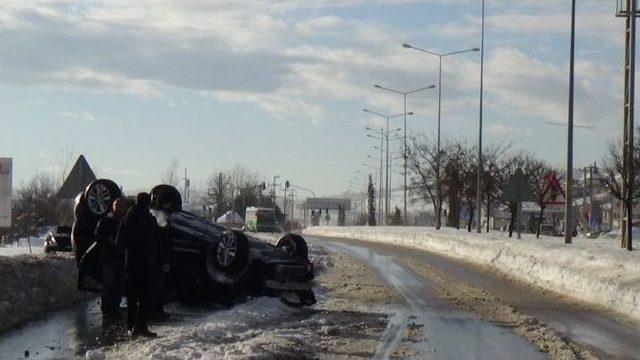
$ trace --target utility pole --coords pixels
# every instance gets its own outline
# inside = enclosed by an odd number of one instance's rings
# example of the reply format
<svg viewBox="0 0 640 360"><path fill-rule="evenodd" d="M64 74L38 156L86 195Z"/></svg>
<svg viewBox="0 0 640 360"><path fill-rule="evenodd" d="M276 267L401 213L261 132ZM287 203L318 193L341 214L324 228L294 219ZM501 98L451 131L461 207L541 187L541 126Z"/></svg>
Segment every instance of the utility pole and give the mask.
<svg viewBox="0 0 640 360"><path fill-rule="evenodd" d="M622 188L621 215L621 247L631 251L633 247L632 240L634 184L635 180L634 158L635 154L634 145L634 114L635 92L635 56L636 18L638 15L637 4L637 0L617 0L617 12L616 16L626 18L625 31L625 70L624 111L622 145L623 155Z"/></svg>
<svg viewBox="0 0 640 360"><path fill-rule="evenodd" d="M565 244L572 244L573 226L572 212L573 210L573 199L572 195L573 189L573 139L574 83L575 40L575 6L576 0L571 0L571 24L570 47L569 85L568 117L567 132L567 148L566 171L567 180L566 183L566 197L564 223L564 232Z"/></svg>
<svg viewBox="0 0 640 360"><path fill-rule="evenodd" d="M477 171L477 180L476 189L477 194L476 202L477 206L476 227L477 233L481 233L482 205L482 175L483 169L482 146L483 115L483 80L484 58L484 41L485 19L485 1L482 0L482 11L481 42L480 55L481 59L480 70L480 90L479 113L478 158ZM487 216L487 222L489 221L488 214Z"/></svg>

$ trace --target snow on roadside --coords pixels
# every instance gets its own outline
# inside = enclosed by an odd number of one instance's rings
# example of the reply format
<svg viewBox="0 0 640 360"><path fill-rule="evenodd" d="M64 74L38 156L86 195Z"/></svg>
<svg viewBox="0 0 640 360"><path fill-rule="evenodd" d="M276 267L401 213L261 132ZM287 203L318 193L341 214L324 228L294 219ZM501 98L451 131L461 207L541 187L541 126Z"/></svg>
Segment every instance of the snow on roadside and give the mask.
<svg viewBox="0 0 640 360"><path fill-rule="evenodd" d="M151 326L151 330L157 332L160 337L152 340L137 339L94 350L86 354L87 359L108 359L117 358L140 359L244 359L373 358L378 341L385 331L388 321L388 309L398 309L399 298L395 292L383 284L376 273L365 265L343 254L336 254L310 242L310 259L318 271L316 293L319 303L309 308L295 309L282 304L278 299L264 297L252 299L228 309L194 313L191 309L178 307L167 311L174 314L172 320L163 324Z"/></svg>
<svg viewBox="0 0 640 360"><path fill-rule="evenodd" d="M43 313L67 306L89 298L90 294L78 292L76 288L77 272L75 259L68 255L39 255L0 256L0 333L35 318Z"/></svg>
<svg viewBox="0 0 640 360"><path fill-rule="evenodd" d="M449 228L438 231L432 228L418 227L315 227L304 230L304 235L357 239L398 245L425 250L487 266L518 280L552 290L594 305L640 320L640 253L620 250L617 240L576 238L573 245L564 245L563 238L543 237L536 239L534 235L524 234L522 240L506 237L505 233L498 232L478 234Z"/></svg>
<svg viewBox="0 0 640 360"><path fill-rule="evenodd" d="M34 237L30 239L31 243L31 251L30 253L29 243L27 238L22 238L18 240L17 244L7 245L0 245L0 256L14 256L28 254L40 254L44 252L44 237ZM21 246L16 246L19 244Z"/></svg>

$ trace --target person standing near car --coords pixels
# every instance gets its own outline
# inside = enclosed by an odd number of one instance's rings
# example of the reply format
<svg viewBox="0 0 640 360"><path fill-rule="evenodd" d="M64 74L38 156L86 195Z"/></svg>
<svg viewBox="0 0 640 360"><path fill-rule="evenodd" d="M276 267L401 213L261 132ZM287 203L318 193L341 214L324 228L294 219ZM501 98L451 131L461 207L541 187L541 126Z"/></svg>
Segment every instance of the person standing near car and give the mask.
<svg viewBox="0 0 640 360"><path fill-rule="evenodd" d="M155 240L158 226L156 220L150 213L150 195L146 193L138 193L136 203L127 213L121 225L117 241L126 250L127 298L127 326L131 336L157 337L157 335L149 330L147 326L147 317L151 310L154 287L154 279L158 261L158 244Z"/></svg>
<svg viewBox="0 0 640 360"><path fill-rule="evenodd" d="M103 319L107 320L119 318L119 307L124 291L124 251L116 245L116 239L121 220L126 215L129 205L126 198L120 197L113 202L112 209L108 216L99 221L96 227L95 237L99 248L100 262L102 264L103 286L101 297L101 308Z"/></svg>
<svg viewBox="0 0 640 360"><path fill-rule="evenodd" d="M171 208L171 202L165 198L152 195L153 212L157 222L157 226L151 238L156 244L158 251L158 260L154 269L154 275L151 317L155 320L165 320L169 318L169 314L165 313L164 306L166 289L168 278L168 272L170 271L171 245L169 225Z"/></svg>

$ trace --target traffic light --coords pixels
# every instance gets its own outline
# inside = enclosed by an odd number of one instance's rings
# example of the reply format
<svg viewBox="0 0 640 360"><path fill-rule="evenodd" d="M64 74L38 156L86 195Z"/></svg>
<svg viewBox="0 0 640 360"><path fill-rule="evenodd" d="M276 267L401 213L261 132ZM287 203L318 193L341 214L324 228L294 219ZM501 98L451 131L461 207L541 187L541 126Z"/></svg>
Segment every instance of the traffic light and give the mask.
<svg viewBox="0 0 640 360"><path fill-rule="evenodd" d="M290 186L290 182L287 180L285 183L285 188L287 188L287 190Z"/></svg>

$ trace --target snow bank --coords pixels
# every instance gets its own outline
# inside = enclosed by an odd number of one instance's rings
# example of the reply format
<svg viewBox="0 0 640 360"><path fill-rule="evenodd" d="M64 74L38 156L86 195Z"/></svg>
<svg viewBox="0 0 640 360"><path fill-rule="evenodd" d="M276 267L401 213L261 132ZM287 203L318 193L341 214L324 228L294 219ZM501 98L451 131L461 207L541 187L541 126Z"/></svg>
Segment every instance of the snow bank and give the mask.
<svg viewBox="0 0 640 360"><path fill-rule="evenodd" d="M478 234L449 228L438 231L432 228L416 227L315 227L304 230L305 235L356 239L397 245L425 250L491 267L513 278L549 289L597 306L623 314L640 321L640 253L621 250L618 239L598 239L576 238L573 245L564 245L564 238L550 237L543 237L536 239L534 235L525 234L521 240L514 238L509 239L505 233L498 232Z"/></svg>
<svg viewBox="0 0 640 360"><path fill-rule="evenodd" d="M60 307L65 307L88 298L87 294L76 290L77 273L75 260L72 256L60 255L22 255L18 256L0 256L0 333L24 323L44 313Z"/></svg>
<svg viewBox="0 0 640 360"><path fill-rule="evenodd" d="M31 251L30 253L29 244L27 238L22 238L18 240L15 244L7 245L0 245L0 256L14 256L26 254L40 254L44 252L44 237L30 237L31 245Z"/></svg>

